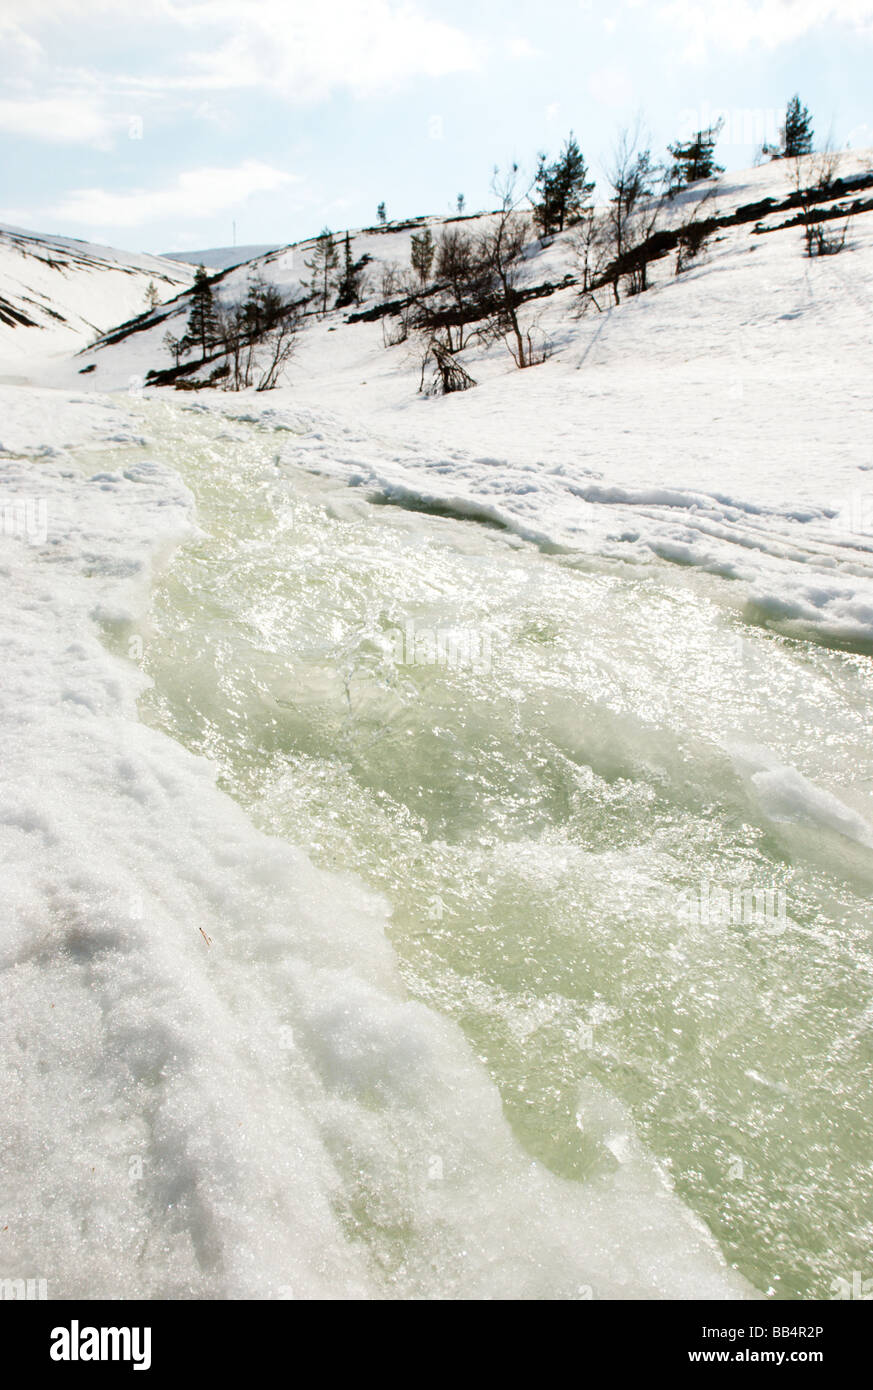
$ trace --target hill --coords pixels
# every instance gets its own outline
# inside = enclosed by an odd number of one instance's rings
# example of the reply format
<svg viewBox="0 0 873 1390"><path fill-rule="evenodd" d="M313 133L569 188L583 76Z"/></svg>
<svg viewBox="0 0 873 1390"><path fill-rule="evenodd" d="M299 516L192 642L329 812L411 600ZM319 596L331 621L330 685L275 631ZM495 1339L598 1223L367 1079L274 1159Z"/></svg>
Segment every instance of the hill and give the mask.
<svg viewBox="0 0 873 1390"><path fill-rule="evenodd" d="M153 284L160 300L167 300L190 284L193 273L188 267L152 256L124 252L90 243L0 225L0 360L14 366L23 360L38 361L57 353L73 353L118 322L148 307L147 288Z"/></svg>
<svg viewBox="0 0 873 1390"><path fill-rule="evenodd" d="M293 357L276 391L244 394L245 410L299 428L301 418L333 416L324 438L306 444L316 466L347 479L364 480L374 497L486 518L547 546L621 556L640 564L663 559L739 580L750 618L827 642L873 645L873 538L869 516L871 458L865 401L873 364L869 328L873 281L870 155L843 155L839 184L818 211L845 216L849 240L841 256L806 258L790 168L777 162L688 190L666 208L646 292L614 303L608 290L583 313L573 231L542 242L531 228L520 271L524 319L548 346L548 360L526 371L516 371L503 343L472 340L460 358L479 385L437 401L420 395L421 349L414 336L390 346L399 317L381 291L386 269L408 267L412 234L459 225L475 236L489 227L489 216L424 220L352 233L351 252L366 268L363 304L320 316L308 305ZM183 333L191 302L186 294L116 329L72 358L55 362L45 378L51 384L105 390L142 388L150 373L170 366L163 335ZM213 276L213 293L223 305L242 300L253 275L277 287L289 300L304 298L314 239L266 254ZM676 274L675 234L702 207L714 224L709 244L685 271ZM238 413L240 395L204 389L196 397L205 409ZM360 447L336 449L330 430L351 428Z"/></svg>

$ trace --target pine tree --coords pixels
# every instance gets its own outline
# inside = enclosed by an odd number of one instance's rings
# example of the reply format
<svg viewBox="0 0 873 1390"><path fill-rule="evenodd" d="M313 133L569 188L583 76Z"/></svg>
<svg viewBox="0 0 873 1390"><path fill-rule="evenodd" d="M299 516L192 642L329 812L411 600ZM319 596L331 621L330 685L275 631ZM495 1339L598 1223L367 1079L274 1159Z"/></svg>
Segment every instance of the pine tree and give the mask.
<svg viewBox="0 0 873 1390"><path fill-rule="evenodd" d="M146 300L149 308L152 309L156 308L160 302L160 294L153 280L150 280L146 289Z"/></svg>
<svg viewBox="0 0 873 1390"><path fill-rule="evenodd" d="M425 228L421 233L412 235L411 242L411 263L418 276L420 282L423 286L427 284L435 252L435 246L432 234L429 228Z"/></svg>
<svg viewBox="0 0 873 1390"><path fill-rule="evenodd" d="M253 339L258 339L271 329L282 315L285 305L281 295L274 285L267 284L259 272L252 275L249 281L247 295L241 310L241 326L246 336Z"/></svg>
<svg viewBox="0 0 873 1390"><path fill-rule="evenodd" d="M196 269L194 282L191 292L191 306L184 340L199 349L203 360L218 337L218 315L214 301L209 277L204 267L200 264Z"/></svg>
<svg viewBox="0 0 873 1390"><path fill-rule="evenodd" d="M696 132L694 138L684 143L678 142L674 145L667 145L674 162L669 174L670 186L673 191L679 190L699 180L712 178L723 171L723 166L716 164L714 156L715 147L724 121L720 119L714 126Z"/></svg>
<svg viewBox="0 0 873 1390"><path fill-rule="evenodd" d="M594 182L586 182L588 170L577 141L571 132L558 159L549 165L544 154L540 155L535 182L541 199L534 205L534 218L543 235L548 235L554 231L560 231L580 220L587 200L594 188Z"/></svg>
<svg viewBox="0 0 873 1390"><path fill-rule="evenodd" d="M795 94L787 105L784 125L780 130L782 156L788 158L800 156L810 153L812 149L813 128L811 115L807 107L801 104L799 95Z"/></svg>
<svg viewBox="0 0 873 1390"><path fill-rule="evenodd" d="M308 286L316 297L321 300L321 313L326 314L334 273L338 264L338 254L330 228L324 228L316 241L312 259L304 261L306 268L312 271Z"/></svg>
<svg viewBox="0 0 873 1390"><path fill-rule="evenodd" d="M387 214L385 201L382 201L378 206L377 211L377 215L380 225L384 227L387 223Z"/></svg>
<svg viewBox="0 0 873 1390"><path fill-rule="evenodd" d="M344 257L343 270L337 285L338 290L335 308L343 308L359 302L361 295L361 270L363 262L357 263L353 261L351 249L350 234L347 230L344 241Z"/></svg>
<svg viewBox="0 0 873 1390"><path fill-rule="evenodd" d="M459 215L463 215L465 208L465 195L462 193L458 193L456 202L457 212Z"/></svg>

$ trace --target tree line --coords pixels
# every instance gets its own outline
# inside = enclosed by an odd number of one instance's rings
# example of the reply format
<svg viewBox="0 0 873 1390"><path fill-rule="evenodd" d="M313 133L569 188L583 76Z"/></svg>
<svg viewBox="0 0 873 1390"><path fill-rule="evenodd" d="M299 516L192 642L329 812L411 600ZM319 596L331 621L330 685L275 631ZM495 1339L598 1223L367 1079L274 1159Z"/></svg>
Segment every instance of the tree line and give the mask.
<svg viewBox="0 0 873 1390"><path fill-rule="evenodd" d="M199 365L218 360L207 382L231 389L271 390L291 355L305 313L322 318L334 309L356 308L374 287L379 298L384 344L389 347L413 338L420 347L422 391L446 393L476 384L457 358L471 343L504 344L517 368L524 369L543 361L550 350L535 320L523 323L521 308L536 293L522 283L532 221L541 243L570 230L581 309L602 309L604 294L615 304L648 288L649 264L661 252L657 235L664 208L685 190L724 171L715 158L722 123L718 122L668 146L670 160L657 163L637 128L621 132L606 172L606 203L596 210L592 200L595 184L573 131L554 160L540 152L532 181L525 187L517 164L491 179L497 206L476 233L456 223L443 224L436 237L428 225L412 233L408 266L382 263L378 286L368 282L369 254L355 259L349 231L341 238L325 227L314 242L299 296L290 301L259 275L250 280L245 300L225 306L213 293L210 278L202 266L197 268L186 330L180 339L168 333L164 341L179 370L184 357L199 354ZM788 104L778 146L762 148L764 157L792 160L808 256L832 254L845 243L826 231L809 190L820 191L834 175L833 157L812 155L813 124L808 110L795 95ZM688 268L705 246L715 224L706 214L709 194L696 202L674 236L677 275ZM385 202L377 208L379 228L389 228ZM463 218L465 195L457 194L457 213Z"/></svg>

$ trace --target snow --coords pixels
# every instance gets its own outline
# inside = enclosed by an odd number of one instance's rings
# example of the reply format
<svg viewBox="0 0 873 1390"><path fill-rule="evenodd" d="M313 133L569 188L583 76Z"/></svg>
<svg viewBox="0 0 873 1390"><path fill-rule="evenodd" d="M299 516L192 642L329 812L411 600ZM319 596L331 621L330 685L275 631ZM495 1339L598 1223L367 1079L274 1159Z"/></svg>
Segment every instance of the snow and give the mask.
<svg viewBox="0 0 873 1390"><path fill-rule="evenodd" d="M380 322L344 325L342 312L309 326L280 390L245 398L245 410L292 432L294 455L388 500L450 507L460 515L488 517L525 537L565 551L613 555L641 565L662 559L735 579L750 619L828 643L873 647L873 454L866 411L873 359L873 219L867 213L852 220L849 249L837 258L810 261L802 257L798 227L756 234L753 222L721 230L702 263L674 279L671 256L656 264L651 291L580 319L571 288L536 302L533 310L555 353L543 366L517 374L500 348L466 354L478 388L440 401L417 396L419 369L411 344L384 349ZM149 329L48 371L45 381L72 385L75 372L94 364L86 386L102 390L141 385L148 369L168 364L161 340L168 326L182 332L184 300ZM223 276L216 290L225 301L241 297L253 268L291 295L299 294L314 241L268 254ZM769 165L714 186L713 210L720 214L792 191L790 169ZM382 263L407 264L413 227L354 234L352 255L372 257L366 271L375 285ZM530 282L558 281L574 267L568 236L528 256L525 273ZM242 398L208 393L203 406L232 414L242 409ZM869 154L844 154L841 175L867 171ZM679 221L707 185L678 199L670 215ZM762 216L758 225L777 228L788 214ZM460 223L475 234L486 219L472 217ZM338 430L344 435L342 452L332 446Z"/></svg>
<svg viewBox="0 0 873 1390"><path fill-rule="evenodd" d="M199 251L173 252L162 253L162 259L176 261L195 266L201 265L213 271L224 270L256 259L281 248L270 245L248 245L218 248L212 248Z"/></svg>
<svg viewBox="0 0 873 1390"><path fill-rule="evenodd" d="M22 358L39 360L52 353L77 351L116 323L144 312L147 307L146 290L153 283L161 301L171 298L191 283L193 270L152 256L134 254L62 237L36 234L8 226L0 226L0 371L7 367L14 375Z"/></svg>
<svg viewBox="0 0 873 1390"><path fill-rule="evenodd" d="M614 1103L607 1132L621 1137L623 1159L615 1179L578 1187L531 1163L510 1133L495 1091L455 1026L405 996L385 935L386 904L351 878L315 870L303 852L263 835L215 784L215 768L137 720L136 700L146 682L132 663L110 653L99 635L144 629L154 575L192 530L191 499L170 470L148 459L119 471L81 466L136 430L122 399L65 399L53 418L66 458L8 458L2 466L6 493L45 498L48 536L0 536L0 566L7 597L0 623L5 790L0 803L0 846L8 885L0 952L3 1272L50 1270L51 1297L361 1297L365 1296L574 1297L594 1283L602 1296L745 1297L749 1288L722 1263L709 1236L679 1202ZM364 1171L387 1205L402 1191L420 1242L395 1280L376 1269L348 1238L334 1207L349 1168ZM409 1172L426 1173L435 1151L454 1175L442 1190L409 1182ZM43 418L43 392L26 393L34 434ZM18 428L27 411L6 386L0 404L15 398Z"/></svg>
<svg viewBox="0 0 873 1390"><path fill-rule="evenodd" d="M818 787L794 768L781 765L767 749L740 746L735 751L736 766L747 775L754 793L766 815L775 823L796 823L821 831L830 831L869 848L873 848L873 828L865 818L848 806L833 793Z"/></svg>
<svg viewBox="0 0 873 1390"><path fill-rule="evenodd" d="M388 903L352 876L315 867L305 852L262 832L216 783L216 768L138 718L146 677L121 653L148 621L154 580L198 529L191 493L150 445L150 419L217 416L262 430L279 467L337 480L371 501L491 521L551 553L658 574L667 563L732 581L739 613L791 635L868 651L873 647L873 527L870 522L873 219L854 221L848 251L831 261L805 262L797 228L756 236L748 225L732 229L680 280L662 264L647 295L585 318L573 316L572 290L539 301L537 313L556 350L545 364L519 374L497 348L467 354L477 388L439 401L417 396L418 366L408 345L384 349L380 323L345 324L340 313L308 326L282 386L270 394L171 396L141 389L146 371L166 363L162 334L184 321L185 300L163 306L146 331L90 348L92 335L142 311L149 279L169 302L192 278L180 264L5 229L0 237L0 299L33 308L39 327L0 327L6 384L0 384L0 551L4 786L0 799L0 848L8 875L0 951L2 1276L51 1271L52 1297L589 1297L742 1297L752 1295L640 1142L622 1105L591 1082L586 1113L617 1160L615 1172L578 1184L531 1160L505 1119L497 1091L457 1026L406 994L387 935ZM868 818L765 750L735 751L764 817L873 845ZM373 1259L350 1232L361 1191L389 1231L403 1220L415 1234L392 1270ZM719 204L731 208L777 190L786 173L768 166L719 187ZM299 286L313 242L261 256L254 266L289 291ZM410 229L355 234L353 252L379 261L408 259ZM528 258L527 275L556 282L572 265L566 237ZM446 1184L413 1183L437 1154L453 1177ZM244 293L245 266L219 282L222 296Z"/></svg>

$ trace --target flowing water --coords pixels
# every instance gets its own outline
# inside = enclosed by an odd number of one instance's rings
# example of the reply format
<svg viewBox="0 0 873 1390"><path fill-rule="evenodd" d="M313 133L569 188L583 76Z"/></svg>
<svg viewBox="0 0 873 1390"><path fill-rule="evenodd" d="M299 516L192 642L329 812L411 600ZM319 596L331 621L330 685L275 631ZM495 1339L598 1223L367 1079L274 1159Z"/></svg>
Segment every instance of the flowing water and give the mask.
<svg viewBox="0 0 873 1390"><path fill-rule="evenodd" d="M293 436L163 407L150 410L149 434L195 495L202 537L179 551L155 591L143 665L155 684L141 702L141 718L218 764L220 784L264 830L304 848L319 867L352 872L390 903L389 937L411 996L460 1026L499 1091L505 1116L523 1149L557 1175L583 1187L622 1164L621 1147L604 1139L603 1096L621 1105L686 1206L706 1223L727 1258L760 1292L778 1297L831 1297L835 1280L869 1275L873 1191L869 1121L873 1016L868 908L873 856L860 815L869 814L873 767L869 720L873 674L868 657L793 641L743 622L740 593L728 581L660 563L642 569L577 555L547 554L496 528L385 506L295 465Z"/></svg>

